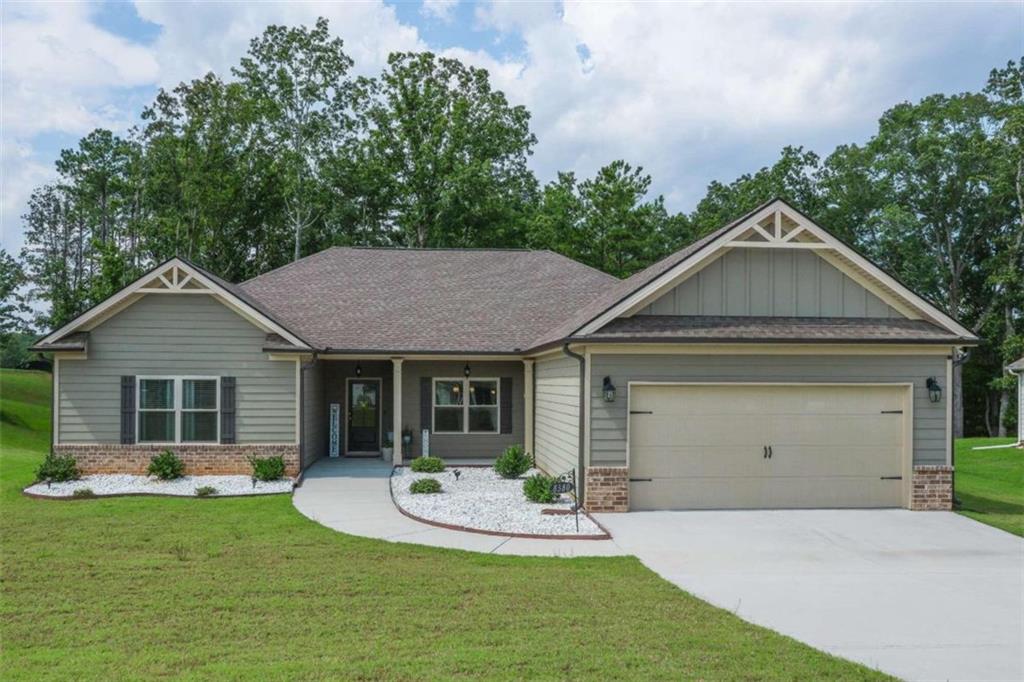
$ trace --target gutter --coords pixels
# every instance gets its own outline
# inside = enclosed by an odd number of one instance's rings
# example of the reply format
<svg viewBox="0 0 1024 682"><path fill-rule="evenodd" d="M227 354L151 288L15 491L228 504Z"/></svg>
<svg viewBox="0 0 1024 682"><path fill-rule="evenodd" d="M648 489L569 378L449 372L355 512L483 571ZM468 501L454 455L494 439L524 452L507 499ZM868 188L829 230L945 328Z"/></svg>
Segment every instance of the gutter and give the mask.
<svg viewBox="0 0 1024 682"><path fill-rule="evenodd" d="M562 351L566 356L576 359L579 364L579 420L578 427L579 431L578 438L578 501L585 501L585 450L584 446L585 430L585 402L586 398L585 391L585 378L586 364L584 356L570 350L568 341L562 345Z"/></svg>

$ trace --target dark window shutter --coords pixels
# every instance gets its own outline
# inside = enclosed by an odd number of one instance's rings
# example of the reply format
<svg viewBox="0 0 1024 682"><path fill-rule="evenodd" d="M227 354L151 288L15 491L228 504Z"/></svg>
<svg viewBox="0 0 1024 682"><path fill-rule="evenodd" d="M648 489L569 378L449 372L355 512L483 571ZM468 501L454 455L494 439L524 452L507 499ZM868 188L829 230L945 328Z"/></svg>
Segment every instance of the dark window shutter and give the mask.
<svg viewBox="0 0 1024 682"><path fill-rule="evenodd" d="M422 430L431 431L432 421L432 379L429 377L421 377L420 382L420 425Z"/></svg>
<svg viewBox="0 0 1024 682"><path fill-rule="evenodd" d="M221 391L220 402L220 414L221 424L220 443L225 444L234 444L236 440L236 379L232 377L221 377L220 382Z"/></svg>
<svg viewBox="0 0 1024 682"><path fill-rule="evenodd" d="M513 412L512 408L513 402L513 378L509 377L501 377L500 382L500 432L503 434L511 434L513 431Z"/></svg>
<svg viewBox="0 0 1024 682"><path fill-rule="evenodd" d="M121 413L120 442L123 444L134 444L136 441L136 407L135 403L136 397L136 380L135 376L121 376Z"/></svg>

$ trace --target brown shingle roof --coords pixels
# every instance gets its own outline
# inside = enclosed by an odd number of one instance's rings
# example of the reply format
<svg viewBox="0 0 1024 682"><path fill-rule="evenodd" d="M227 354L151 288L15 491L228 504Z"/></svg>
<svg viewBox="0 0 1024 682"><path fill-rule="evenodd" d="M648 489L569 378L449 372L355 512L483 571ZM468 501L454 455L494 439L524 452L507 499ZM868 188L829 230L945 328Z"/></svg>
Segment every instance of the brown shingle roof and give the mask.
<svg viewBox="0 0 1024 682"><path fill-rule="evenodd" d="M868 342L877 343L954 343L961 341L959 337L927 321L898 318L839 318L639 315L629 318L618 318L592 334L574 337L579 340L610 342L638 341L655 342L699 342L704 341L816 343Z"/></svg>
<svg viewBox="0 0 1024 682"><path fill-rule="evenodd" d="M619 279L549 251L413 249L384 249L337 247L318 253L238 285L241 294L267 311L285 327L319 349L336 351L510 353L527 349L531 341L562 322Z"/></svg>
<svg viewBox="0 0 1024 682"><path fill-rule="evenodd" d="M86 351L88 346L89 332L73 332L52 343L46 344L37 343L28 349L36 352L75 351Z"/></svg>

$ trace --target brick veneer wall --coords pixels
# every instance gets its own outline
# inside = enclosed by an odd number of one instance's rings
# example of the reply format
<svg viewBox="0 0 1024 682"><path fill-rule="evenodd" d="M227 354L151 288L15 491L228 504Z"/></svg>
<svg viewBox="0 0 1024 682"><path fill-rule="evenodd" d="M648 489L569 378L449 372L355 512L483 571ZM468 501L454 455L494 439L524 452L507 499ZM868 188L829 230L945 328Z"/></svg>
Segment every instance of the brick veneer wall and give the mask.
<svg viewBox="0 0 1024 682"><path fill-rule="evenodd" d="M629 494L628 467L590 467L586 469L584 508L590 512L625 512L629 510Z"/></svg>
<svg viewBox="0 0 1024 682"><path fill-rule="evenodd" d="M911 510L920 511L948 511L952 509L953 499L953 467L942 465L931 465L929 466L915 466L913 472L910 506Z"/></svg>
<svg viewBox="0 0 1024 682"><path fill-rule="evenodd" d="M228 445L212 444L153 445L139 444L129 445L113 444L94 445L56 445L53 449L56 454L73 456L82 472L86 474L124 473L131 474L145 474L151 458L162 451L169 449L185 462L185 474L200 475L250 474L253 470L247 459L251 455L259 457L280 456L284 458L287 476L296 476L299 472L299 455L298 446L294 444L249 445L239 444Z"/></svg>

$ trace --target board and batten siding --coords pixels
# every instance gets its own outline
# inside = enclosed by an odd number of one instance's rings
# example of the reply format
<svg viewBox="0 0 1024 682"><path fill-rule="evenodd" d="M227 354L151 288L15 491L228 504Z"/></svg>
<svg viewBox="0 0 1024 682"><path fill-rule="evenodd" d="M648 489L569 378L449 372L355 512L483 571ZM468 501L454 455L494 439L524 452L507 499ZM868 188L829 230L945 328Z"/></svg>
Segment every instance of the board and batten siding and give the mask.
<svg viewBox="0 0 1024 682"><path fill-rule="evenodd" d="M831 383L914 383L913 415L914 465L945 465L948 442L946 403L950 398L949 390L944 391L940 403L929 402L926 379L932 375L945 385L946 358L942 355L656 355L592 354L591 359L591 421L590 466L621 466L626 464L627 389L629 382L700 382ZM600 388L605 375L610 377L619 390L618 398L610 404L603 400Z"/></svg>
<svg viewBox="0 0 1024 682"><path fill-rule="evenodd" d="M87 359L68 359L59 361L59 410L58 439L61 444L116 444L120 442L120 383L122 375L150 376L232 376L237 378L237 443L266 444L294 443L296 438L296 365L294 361L273 361L261 350L267 334L209 295L155 294L146 296L90 331Z"/></svg>
<svg viewBox="0 0 1024 682"><path fill-rule="evenodd" d="M534 399L535 403L534 432L535 459L538 466L549 474L557 475L578 467L579 439L579 418L580 376L579 361L570 357L558 357L550 359L536 361L535 369Z"/></svg>
<svg viewBox="0 0 1024 682"><path fill-rule="evenodd" d="M637 313L641 315L695 315L883 318L888 317L903 317L900 313L813 252L796 249L735 249L718 258Z"/></svg>

